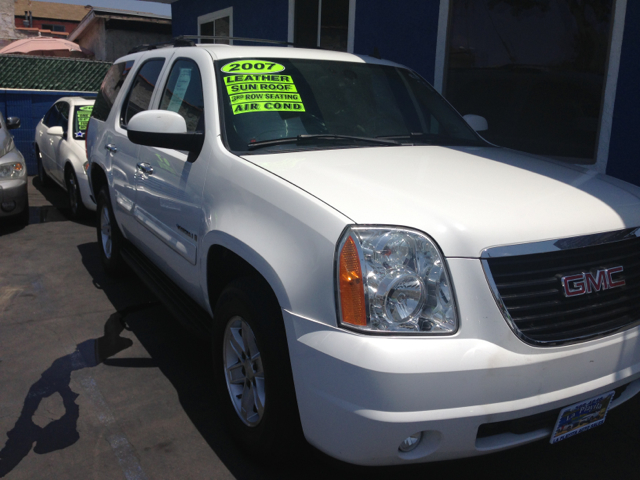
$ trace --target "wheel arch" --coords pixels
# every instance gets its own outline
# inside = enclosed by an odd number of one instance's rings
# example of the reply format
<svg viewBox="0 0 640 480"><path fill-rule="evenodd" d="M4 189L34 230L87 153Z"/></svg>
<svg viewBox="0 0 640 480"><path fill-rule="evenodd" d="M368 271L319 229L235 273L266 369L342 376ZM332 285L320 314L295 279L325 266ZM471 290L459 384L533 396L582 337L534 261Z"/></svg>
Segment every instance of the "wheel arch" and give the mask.
<svg viewBox="0 0 640 480"><path fill-rule="evenodd" d="M104 186L108 186L107 176L105 172L99 164L91 163L89 171L89 179L90 187L93 198L97 200L97 196L99 192Z"/></svg>
<svg viewBox="0 0 640 480"><path fill-rule="evenodd" d="M208 300L213 313L218 300L225 287L235 280L244 277L251 277L259 279L267 291L282 309L290 309L290 301L283 283L275 270L261 255L246 244L237 239L223 232L212 232L212 241L208 244L206 260L206 280Z"/></svg>

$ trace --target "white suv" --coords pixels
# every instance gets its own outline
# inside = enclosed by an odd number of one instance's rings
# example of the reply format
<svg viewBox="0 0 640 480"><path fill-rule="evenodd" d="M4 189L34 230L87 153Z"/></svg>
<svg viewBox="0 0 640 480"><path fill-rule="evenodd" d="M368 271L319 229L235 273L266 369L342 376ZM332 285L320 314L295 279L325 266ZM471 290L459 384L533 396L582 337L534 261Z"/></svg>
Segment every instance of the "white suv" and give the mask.
<svg viewBox="0 0 640 480"><path fill-rule="evenodd" d="M98 205L98 240L104 269L117 274L126 262L156 291L174 315L212 340L215 377L230 431L246 448L262 454L289 452L300 434L320 450L353 464L377 465L432 461L484 454L545 438L554 442L602 423L607 410L631 398L640 388L640 189L590 170L489 145L470 126L487 126L483 118L472 115L467 122L414 71L387 61L330 51L202 44L137 52L119 59L105 77L88 129L91 188ZM576 420L579 410L591 416Z"/></svg>

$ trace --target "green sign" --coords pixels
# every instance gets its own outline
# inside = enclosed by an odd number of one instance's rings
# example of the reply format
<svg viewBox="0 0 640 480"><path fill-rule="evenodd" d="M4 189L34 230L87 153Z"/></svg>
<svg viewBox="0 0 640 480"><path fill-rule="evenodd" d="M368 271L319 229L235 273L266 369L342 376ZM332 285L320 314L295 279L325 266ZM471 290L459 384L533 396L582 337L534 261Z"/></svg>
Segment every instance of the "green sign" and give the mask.
<svg viewBox="0 0 640 480"><path fill-rule="evenodd" d="M86 131L91 115L93 109L93 105L78 107L76 111L76 114L78 130L82 131Z"/></svg>
<svg viewBox="0 0 640 480"><path fill-rule="evenodd" d="M224 65L221 69L222 72L236 74L249 74L272 73L278 73L286 69L283 65L277 63L261 60L240 60L242 61L237 61Z"/></svg>
<svg viewBox="0 0 640 480"><path fill-rule="evenodd" d="M291 76L285 75L261 74L241 74L224 77L224 80L234 114L273 111L294 111L303 112L305 109Z"/></svg>

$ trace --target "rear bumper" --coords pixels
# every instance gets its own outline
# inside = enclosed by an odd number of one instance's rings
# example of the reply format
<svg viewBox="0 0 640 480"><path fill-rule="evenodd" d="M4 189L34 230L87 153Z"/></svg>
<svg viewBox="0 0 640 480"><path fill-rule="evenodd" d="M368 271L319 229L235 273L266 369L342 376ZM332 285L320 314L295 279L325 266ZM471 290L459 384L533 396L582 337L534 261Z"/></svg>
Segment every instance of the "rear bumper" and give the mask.
<svg viewBox="0 0 640 480"><path fill-rule="evenodd" d="M443 460L484 454L516 446L549 436L553 425L518 433L504 432L479 438L477 429L484 424L512 420L558 409L624 385L629 385L611 406L616 407L640 391L640 327L605 338L565 347L542 348L525 345L512 333L493 301L478 260L454 259L449 261L457 292L461 321L459 332L455 336L411 338L359 335L284 311L291 361L303 430L309 442L329 455L348 462L363 465L385 465ZM423 439L416 449L407 454L397 450L404 438L423 431Z"/></svg>

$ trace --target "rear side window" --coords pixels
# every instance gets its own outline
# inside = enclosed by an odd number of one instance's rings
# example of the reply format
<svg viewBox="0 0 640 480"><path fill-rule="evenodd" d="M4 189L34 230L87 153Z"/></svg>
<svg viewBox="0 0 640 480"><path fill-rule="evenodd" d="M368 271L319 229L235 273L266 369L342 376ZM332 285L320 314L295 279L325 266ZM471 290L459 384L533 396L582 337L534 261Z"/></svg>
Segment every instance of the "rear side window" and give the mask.
<svg viewBox="0 0 640 480"><path fill-rule="evenodd" d="M55 105L58 115L56 125L61 126L66 135L68 128L70 108L68 103L64 102L60 102Z"/></svg>
<svg viewBox="0 0 640 480"><path fill-rule="evenodd" d="M105 76L96 99L95 105L92 113L92 117L105 122L109 115L110 111L123 84L134 63L133 61L128 61L115 64L111 67Z"/></svg>
<svg viewBox="0 0 640 480"><path fill-rule="evenodd" d="M131 118L136 114L149 108L152 94L165 61L164 59L153 59L146 62L139 70L132 84L126 101L123 106L121 117L121 126L126 126Z"/></svg>
<svg viewBox="0 0 640 480"><path fill-rule="evenodd" d="M160 103L160 109L176 112L185 118L188 132L204 131L204 105L202 84L200 72L196 63L189 59L178 59L172 67L171 72Z"/></svg>

